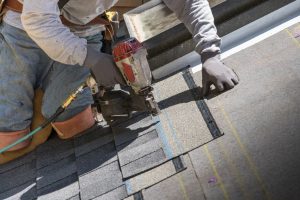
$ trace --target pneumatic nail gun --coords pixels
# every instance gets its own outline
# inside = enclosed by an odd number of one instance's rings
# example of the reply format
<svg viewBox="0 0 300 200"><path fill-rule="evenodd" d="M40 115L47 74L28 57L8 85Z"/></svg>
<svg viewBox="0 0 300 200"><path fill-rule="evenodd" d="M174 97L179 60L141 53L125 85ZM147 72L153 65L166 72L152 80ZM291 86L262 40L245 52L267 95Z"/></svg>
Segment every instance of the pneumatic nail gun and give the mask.
<svg viewBox="0 0 300 200"><path fill-rule="evenodd" d="M146 49L134 38L130 38L117 44L113 48L113 55L115 63L123 76L127 84L127 87L120 89L113 89L109 90L102 88L94 95L94 99L98 112L101 112L105 120L109 123L121 118L129 118L134 111L147 112L151 113L152 115L156 115L160 113L160 110L153 96L152 76L148 62L146 57L147 53Z"/></svg>

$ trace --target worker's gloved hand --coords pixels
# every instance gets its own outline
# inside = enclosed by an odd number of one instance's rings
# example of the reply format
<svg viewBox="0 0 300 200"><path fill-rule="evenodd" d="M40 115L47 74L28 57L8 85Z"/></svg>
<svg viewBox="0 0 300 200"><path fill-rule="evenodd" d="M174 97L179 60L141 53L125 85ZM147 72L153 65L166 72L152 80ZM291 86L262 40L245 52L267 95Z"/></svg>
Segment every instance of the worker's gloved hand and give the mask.
<svg viewBox="0 0 300 200"><path fill-rule="evenodd" d="M231 89L236 85L238 84L239 80L239 79L236 73L231 69L224 64L220 59L220 55L218 54L208 58L204 56L202 56L202 61L203 65L202 74L203 96L209 95L210 87L213 84L218 90L220 92L224 91L226 89Z"/></svg>
<svg viewBox="0 0 300 200"><path fill-rule="evenodd" d="M113 85L118 84L125 85L125 81L121 73L114 62L113 58L111 55L99 52L98 52L91 47L88 47L86 61L85 59L84 66L90 68L99 86L110 87L115 86Z"/></svg>

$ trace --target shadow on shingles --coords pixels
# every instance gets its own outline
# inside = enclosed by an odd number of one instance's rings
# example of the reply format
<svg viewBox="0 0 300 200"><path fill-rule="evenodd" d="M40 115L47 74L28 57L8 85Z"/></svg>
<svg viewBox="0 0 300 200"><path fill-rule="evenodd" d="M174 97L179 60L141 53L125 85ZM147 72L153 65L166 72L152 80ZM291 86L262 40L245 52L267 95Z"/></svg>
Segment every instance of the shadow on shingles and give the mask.
<svg viewBox="0 0 300 200"><path fill-rule="evenodd" d="M182 92L163 100L159 102L158 103L160 109L163 110L178 104L184 103L188 103L194 101L203 100L202 92L202 88L200 87L198 87L196 88ZM209 95L204 98L208 100L211 99L221 94L215 89L210 91ZM192 94L196 94L198 95L194 97Z"/></svg>
<svg viewBox="0 0 300 200"><path fill-rule="evenodd" d="M142 128L137 128L139 129L132 130L128 128L126 128L122 129L128 133L129 134L133 136L129 138L128 137L129 141L124 141L123 143L119 144L117 148L118 148L118 151L120 151L125 148L133 142L138 138L138 134L148 129L153 126L154 126L159 122L152 122L154 123L150 125Z"/></svg>
<svg viewBox="0 0 300 200"><path fill-rule="evenodd" d="M46 167L65 161L67 166L76 163L76 170L73 172L66 172L68 174L50 184L51 187L46 186L39 189L38 196L48 194L62 189L78 181L78 176L82 176L107 165L113 157L114 158L117 154L117 150L120 151L128 146L138 138L140 133L145 131L158 122L154 122L145 126L138 127L132 130L127 127L138 122L150 116L144 113L135 113L133 118L121 121L116 125L123 125L119 132L125 133L126 138L123 142L118 144L118 150L116 147L113 134L110 127L93 127L84 134L72 140L69 150L62 147L69 142L58 140L56 135L52 135L46 145L47 145L51 144L49 150L45 152L50 159L57 156L56 153L61 154L65 154L64 150L69 151L71 148L71 153L64 155L64 157L51 162ZM195 100L191 93L195 90L201 90L201 88L197 88L192 90L188 90L178 94L160 102L159 103L159 108L164 109L182 103L187 103ZM27 183L23 183L13 189L15 194L25 192L20 199L30 199L30 197L37 192L35 187L28 189L25 193L26 187L21 185ZM112 139L100 146L102 138L109 137L110 134ZM12 194L7 193L7 198L14 194ZM43 181L43 177L39 177L39 181ZM77 156L76 151L82 151ZM51 147L52 143L54 143L53 147ZM81 150L77 149L81 147ZM11 180L13 181L13 176Z"/></svg>
<svg viewBox="0 0 300 200"><path fill-rule="evenodd" d="M47 185L42 187L37 190L37 184L31 188L27 188L26 183L21 183L17 186L4 193L0 194L5 199L17 194L23 193L20 199L26 200L49 194L69 187L73 188L72 184L78 182L80 176L83 176L110 164L116 161L114 158L117 154L117 150L115 144L113 134L110 127L106 126L107 127L94 127L92 128L84 134L76 138L71 140L71 146L70 144L70 140L59 140L56 135L50 137L50 139L38 148L44 148L47 150L43 153L48 155L42 155L42 159L50 159L46 162L52 163L37 169L36 167L36 171L50 167L48 172L43 172L49 175L41 173L42 174L35 176L39 179L37 181L33 180L33 183L39 181L43 182L43 178L48 177L44 180L48 180L52 174L58 177ZM138 133L145 130L150 127L140 127L134 130L127 128L121 130L130 134L130 139L118 146L119 151L129 145L138 137ZM132 119L122 123L130 124L135 123L143 117L141 114ZM69 168L75 164L75 170L69 171L64 171L64 167ZM63 156L57 159L57 154L61 154ZM68 150L64 147L69 145ZM37 155L37 159L39 159L39 155ZM65 163L61 165L57 163ZM13 181L13 176L10 181ZM70 151L69 154L65 152ZM57 166L53 168L50 166ZM54 170L61 171L56 173L57 172ZM106 140L106 142L102 141Z"/></svg>

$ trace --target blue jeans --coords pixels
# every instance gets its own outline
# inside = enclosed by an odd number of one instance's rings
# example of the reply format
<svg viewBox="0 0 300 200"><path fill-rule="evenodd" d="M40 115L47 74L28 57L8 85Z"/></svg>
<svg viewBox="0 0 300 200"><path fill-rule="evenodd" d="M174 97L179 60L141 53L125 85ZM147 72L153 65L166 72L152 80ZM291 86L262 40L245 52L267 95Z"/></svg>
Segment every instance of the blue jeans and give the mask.
<svg viewBox="0 0 300 200"><path fill-rule="evenodd" d="M89 69L84 67L67 65L52 60L34 43L24 31L4 23L0 24L0 132L13 131L22 130L30 126L33 113L33 101L35 89L40 88L44 91L42 109L42 113L45 118L49 118L64 101L69 95L73 91L82 83L83 83L90 74ZM89 105L93 103L93 99L89 88L86 88L56 121L64 121L71 118L85 109ZM89 45L92 45L100 51L102 44L102 35L100 34L95 36L87 38Z"/></svg>

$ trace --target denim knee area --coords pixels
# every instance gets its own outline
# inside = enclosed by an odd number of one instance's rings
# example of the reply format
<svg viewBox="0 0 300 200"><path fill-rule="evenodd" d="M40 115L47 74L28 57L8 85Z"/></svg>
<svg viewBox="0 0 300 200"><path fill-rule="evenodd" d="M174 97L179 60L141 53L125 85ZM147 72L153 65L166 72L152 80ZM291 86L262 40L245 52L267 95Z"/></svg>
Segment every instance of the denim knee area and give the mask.
<svg viewBox="0 0 300 200"><path fill-rule="evenodd" d="M34 94L34 89L39 80L36 77L42 76L42 70L36 67L37 66L43 65L45 69L49 60L45 54L41 51L37 52L36 49L38 48L27 35L24 31L23 31L3 23L0 26L0 131L4 132L9 131L16 131L25 129L29 127L31 123L32 113L32 102Z"/></svg>
<svg viewBox="0 0 300 200"><path fill-rule="evenodd" d="M56 109L63 103L66 98L84 82L85 82L88 76L90 76L90 70L84 67L67 65L56 62L54 62L43 83L42 88L45 92L43 100L42 112L45 117L48 118L55 113ZM73 103L67 108L65 112L60 115L56 121L64 121L69 119L84 110L87 106L92 104L93 100L91 92L89 88L85 88L83 92L79 94ZM96 35L87 37L88 45L99 51L101 50L103 37L100 33Z"/></svg>
<svg viewBox="0 0 300 200"><path fill-rule="evenodd" d="M50 118L64 101L68 98L70 94L76 90L87 78L90 74L90 69L79 66L67 66L57 62L54 62L44 82L43 83L42 88L45 92L44 93L42 109L42 113L46 118ZM56 121L64 121L71 118L85 109L89 105L93 103L93 100L91 92L89 88L85 88L83 92L78 94L77 98L73 101L67 109L58 117Z"/></svg>
<svg viewBox="0 0 300 200"><path fill-rule="evenodd" d="M79 66L72 66L59 63L52 60L32 41L24 31L3 23L0 26L0 131L3 132L22 130L30 126L33 114L32 102L34 97L34 90L40 87L44 90L44 95L42 109L42 113L46 118L50 117L69 95L73 91L88 77L90 73L89 69ZM57 121L63 121L72 117L83 110L89 105L94 103L89 89L85 89L63 114L59 118ZM101 42L102 36L89 37L91 45L101 48Z"/></svg>

